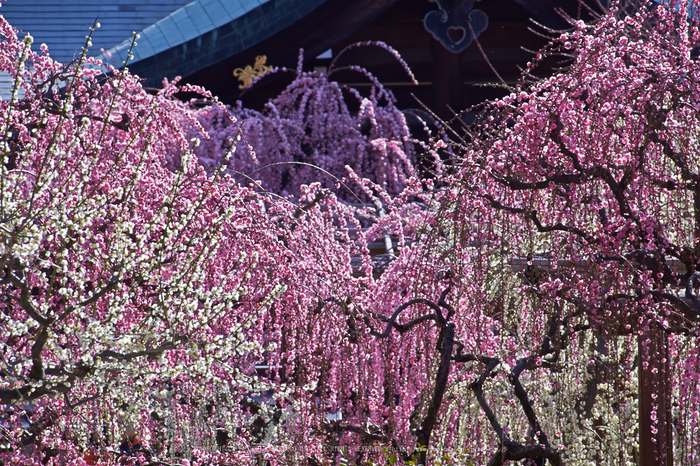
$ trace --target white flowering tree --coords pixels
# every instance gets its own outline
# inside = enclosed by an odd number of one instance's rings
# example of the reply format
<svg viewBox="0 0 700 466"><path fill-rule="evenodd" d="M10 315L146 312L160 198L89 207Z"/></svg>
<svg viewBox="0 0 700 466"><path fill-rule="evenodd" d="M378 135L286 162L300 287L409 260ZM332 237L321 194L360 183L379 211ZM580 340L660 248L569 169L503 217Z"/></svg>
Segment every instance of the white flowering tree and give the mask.
<svg viewBox="0 0 700 466"><path fill-rule="evenodd" d="M324 459L326 399L335 406L346 397L323 391L344 379L325 381L330 356L336 365L351 363L366 354L349 354L346 318L331 305L373 291L373 266L369 257L368 238L387 236L385 224L366 228L375 206L357 209L339 201L334 194L317 183L295 187L295 202L261 191L252 174L237 181L216 166L205 170L192 151L209 154L218 143L220 160L231 158L239 124L205 90L168 83L156 95L148 94L128 71L111 69L107 77L90 67L97 64L84 57L66 66L53 62L44 46L34 53L30 37L20 41L11 27L1 21L0 69L15 77L13 93L0 102L2 146L0 182L0 402L4 410L0 423L0 462L11 464L97 464L148 462L152 464L253 463L264 457L284 465L301 438L315 439L303 456ZM386 129L369 128L380 149L388 145L396 149L398 170L386 165L383 150L372 151L398 187L409 186L385 221L399 226L400 207L410 193L421 192L403 151L411 151L402 114L391 107L379 120ZM197 93L211 105L201 112L174 98L181 91ZM342 169L350 177L346 185L360 186L369 199L385 189ZM360 142L364 137L346 111L340 111L340 126ZM204 113L224 115L223 129L209 124ZM256 366L268 367L264 382L257 376ZM259 395L270 388L267 403ZM370 112L373 100L364 101Z"/></svg>
<svg viewBox="0 0 700 466"><path fill-rule="evenodd" d="M65 67L52 61L45 49L36 54L31 47L31 36L19 41L8 24L0 20L0 68L15 77L13 94L0 101L0 147L0 403L2 407L0 461L9 464L45 463L79 464L99 457L110 462L108 448L121 445L122 453L136 450L142 440L161 458L192 457L193 442L186 427L216 407L226 413L219 423L244 426L250 417L239 402L258 388L254 382L254 366L266 343L257 323L284 288L276 273L284 231L267 217L262 197L222 176L208 176L193 159L187 134L186 107L172 96L178 89L170 84L155 95L148 95L128 72L113 70L107 79L84 65L85 57ZM176 151L184 160L179 171L166 170L163 155ZM210 439L217 425L203 426Z"/></svg>

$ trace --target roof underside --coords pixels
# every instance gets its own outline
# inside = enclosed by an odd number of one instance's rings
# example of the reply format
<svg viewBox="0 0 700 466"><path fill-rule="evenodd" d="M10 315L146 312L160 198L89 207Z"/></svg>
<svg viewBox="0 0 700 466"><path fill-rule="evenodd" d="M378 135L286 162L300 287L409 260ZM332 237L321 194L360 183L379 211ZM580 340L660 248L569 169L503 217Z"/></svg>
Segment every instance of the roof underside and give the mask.
<svg viewBox="0 0 700 466"><path fill-rule="evenodd" d="M444 54L422 25L426 13L438 9L435 1L426 0L270 0L203 34L192 33L189 39L131 64L130 69L145 79L148 87L158 87L163 78L184 77L185 82L203 85L226 102L232 103L240 97L239 82L231 75L234 69L254 64L257 55L267 55L267 65L295 68L299 50L303 48L307 62L330 48L336 53L350 40L382 40L396 48L412 67L440 67L435 71L425 70L419 80L425 83L425 92L434 92L440 85L439 75L449 71L444 67L449 62L456 80L472 86L494 81L495 77L476 46L472 45L457 54ZM587 11L579 7L580 0L480 0L472 8L485 11L490 23L479 39L496 68L507 70L507 81L518 79L521 67L532 57L520 47L536 50L547 42L528 31L529 17L550 28L557 29L570 27L558 11L564 9L574 18ZM372 53L362 49L360 60L352 64L369 65L372 72L376 69L381 75L382 68L372 67ZM411 89L398 82L399 88L391 90L401 93L405 86L408 101L416 102L410 95L423 92L419 89ZM393 58L386 55L378 60L391 61L386 65L404 73ZM197 0L195 3L231 2L240 0ZM174 30L173 21L167 19L169 26L153 33L165 35L163 29ZM471 89L470 94L487 97L481 90ZM388 72L389 81L394 81L394 75ZM193 5L182 9L195 11ZM456 89L459 94L467 91Z"/></svg>
<svg viewBox="0 0 700 466"><path fill-rule="evenodd" d="M255 55L261 51L267 55L268 62L276 66L294 66L300 49L304 49L307 57L315 57L374 19L398 0L273 0L264 3L227 23L202 35L152 56L132 63L129 69L146 79L146 86L158 86L163 77L171 79L176 76L192 77L203 73L208 84L216 86L211 90L226 100L230 95L237 94L237 90L229 89L238 87L231 75L233 68L254 63Z"/></svg>

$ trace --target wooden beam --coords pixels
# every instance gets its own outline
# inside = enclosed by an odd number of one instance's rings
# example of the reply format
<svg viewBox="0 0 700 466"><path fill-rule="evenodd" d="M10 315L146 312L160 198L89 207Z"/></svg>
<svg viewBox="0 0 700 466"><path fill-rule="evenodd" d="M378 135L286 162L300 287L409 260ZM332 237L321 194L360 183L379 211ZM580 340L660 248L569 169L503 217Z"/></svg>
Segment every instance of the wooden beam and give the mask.
<svg viewBox="0 0 700 466"><path fill-rule="evenodd" d="M639 358L638 380L639 386L639 445L640 451L639 466L673 466L673 442L672 431L671 390L668 354L668 336L657 326L652 326L648 334L638 336Z"/></svg>
<svg viewBox="0 0 700 466"><path fill-rule="evenodd" d="M463 110L463 79L461 67L461 54L455 54L446 49L441 43L432 38L433 68L433 87L432 108L441 119L448 121L454 117L455 113Z"/></svg>

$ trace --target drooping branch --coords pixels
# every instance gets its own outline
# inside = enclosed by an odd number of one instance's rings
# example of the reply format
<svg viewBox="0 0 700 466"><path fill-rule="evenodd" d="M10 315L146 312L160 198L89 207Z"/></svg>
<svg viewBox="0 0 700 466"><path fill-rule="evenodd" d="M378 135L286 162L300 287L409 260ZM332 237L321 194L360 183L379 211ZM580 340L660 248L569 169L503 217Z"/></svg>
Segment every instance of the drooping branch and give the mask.
<svg viewBox="0 0 700 466"><path fill-rule="evenodd" d="M597 244L599 240L580 228L570 225L566 225L560 222L552 225L546 225L542 223L538 215L538 211L536 210L510 206L503 203L497 200L491 195L487 193L478 194L488 201L491 207L508 213L522 215L533 223L539 232L542 233L557 231L567 232L580 237L585 240L590 244Z"/></svg>
<svg viewBox="0 0 700 466"><path fill-rule="evenodd" d="M530 458L545 457L554 465L561 465L561 456L559 452L552 448L545 432L541 425L525 389L520 381L520 377L523 371L537 367L537 359L549 355L554 355L552 361L556 361L561 350L565 348L571 335L579 331L586 330L589 326L577 326L569 330L568 323L572 315L560 319L560 309L557 304L557 312L550 317L548 329L536 353L519 359L508 375L508 379L531 428L537 437L540 445L530 445L524 446L508 438L494 413L486 400L483 391L483 384L501 362L496 358L481 357L471 354L461 354L462 348L458 342L458 352L452 359L459 362L479 361L485 364L485 368L479 378L470 385L482 410L492 427L500 442L499 448L488 464L501 465L504 461ZM551 364L542 361L543 367L555 367Z"/></svg>
<svg viewBox="0 0 700 466"><path fill-rule="evenodd" d="M20 290L20 295L19 300L12 295L12 299L17 300L18 304L24 309L31 318L41 325L46 325L49 323L49 319L41 314L33 305L30 298L31 294L30 290L26 283L14 274L12 270L5 270L5 278L2 280L6 280Z"/></svg>
<svg viewBox="0 0 700 466"><path fill-rule="evenodd" d="M21 387L6 389L0 389L0 402L9 404L15 401L23 400L30 401L38 399L48 394L69 392L71 387L76 380L84 378L94 372L94 367L80 362L75 370L69 371L63 367L52 367L44 368L43 361L39 356L48 336L48 329L40 329L32 349L32 357L33 365L29 375L32 379L45 382L41 385L28 384ZM112 350L104 350L94 355L94 359L113 360L128 362L138 358L158 356L169 350L177 348L178 343L187 342L188 338L184 336L180 336L157 347L134 352L124 353ZM66 378L59 382L52 382L44 380L46 374L54 376L63 376Z"/></svg>
<svg viewBox="0 0 700 466"><path fill-rule="evenodd" d="M533 363L533 357L520 359L509 375L509 379L513 387L515 395L518 399L525 415L530 425L541 444L547 448L551 448L546 433L542 428L528 396L519 379L520 375L524 369Z"/></svg>
<svg viewBox="0 0 700 466"><path fill-rule="evenodd" d="M31 401L39 399L45 395L57 393L63 393L69 391L70 387L69 383L59 383L55 384L45 384L38 387L34 385L25 385L21 387L9 389L0 389L0 401L4 404L9 404L20 400Z"/></svg>
<svg viewBox="0 0 700 466"><path fill-rule="evenodd" d="M426 464L427 447L429 446L431 435L437 420L438 415L447 385L450 372L450 368L454 343L454 334L455 330L454 323L449 322L445 327L443 336L440 361L436 375L432 398L425 417L420 429L417 433L417 443L421 448L419 455L419 464Z"/></svg>
<svg viewBox="0 0 700 466"><path fill-rule="evenodd" d="M166 342L154 348L148 348L144 350L126 353L122 353L114 350L105 350L100 352L95 355L95 358L100 358L104 360L108 360L110 359L128 362L137 358L158 356L163 353L177 348L179 343L184 343L190 339L186 336L179 336L170 341Z"/></svg>
<svg viewBox="0 0 700 466"><path fill-rule="evenodd" d="M496 367L500 364L500 360L496 358L492 358L486 365L480 377L470 385L470 389L473 391L482 410L487 418L498 438L502 441L505 437L504 431L499 422L485 398L483 392L483 385L486 380L491 374Z"/></svg>
<svg viewBox="0 0 700 466"><path fill-rule="evenodd" d="M551 138L557 145L562 154L568 157L571 161L575 170L585 177L589 175L588 171L583 167L577 154L576 154L568 148L561 138L561 134L565 131L565 127L560 117L555 113L553 117L556 125L552 129L549 134Z"/></svg>
<svg viewBox="0 0 700 466"><path fill-rule="evenodd" d="M425 298L415 298L399 306L389 319L385 331L381 333L371 329L371 334L379 338L387 338L392 328L396 328L399 333L403 333L410 330L421 323L431 320L435 321L439 326L443 327L446 321L442 313L441 307L430 300ZM396 321L400 313L409 307L418 304L422 304L434 310L434 313L422 315L412 320L405 324L398 324Z"/></svg>
<svg viewBox="0 0 700 466"><path fill-rule="evenodd" d="M528 182L522 181L512 177L506 176L502 177L494 176L494 180L507 187L515 191L521 191L525 190L530 191L542 190L550 188L553 184L563 186L573 184L580 184L584 179L583 175L579 174L562 174L547 176L543 181Z"/></svg>

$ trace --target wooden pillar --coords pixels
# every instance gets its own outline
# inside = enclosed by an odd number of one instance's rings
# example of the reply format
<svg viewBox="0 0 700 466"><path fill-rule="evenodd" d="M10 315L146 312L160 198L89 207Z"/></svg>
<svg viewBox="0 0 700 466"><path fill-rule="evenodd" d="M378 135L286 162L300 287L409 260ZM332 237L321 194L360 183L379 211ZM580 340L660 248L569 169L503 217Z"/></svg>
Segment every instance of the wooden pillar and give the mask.
<svg viewBox="0 0 700 466"><path fill-rule="evenodd" d="M668 345L668 337L659 326L652 324L647 332L638 337L638 352L639 364L638 375L639 407L638 411L639 433L639 466L673 466L673 445L671 379ZM513 258L508 261L512 270L524 273L546 271L551 270L549 259ZM558 263L559 267L568 266L578 266L575 262L561 259ZM685 267L682 263L670 261L666 264L680 268ZM626 332L620 325L617 333L621 335ZM631 324L637 323L633 320Z"/></svg>
<svg viewBox="0 0 700 466"><path fill-rule="evenodd" d="M668 352L668 339L665 333L657 326L653 325L648 333L638 337L639 357L639 370L638 374L639 390L639 466L673 466L673 449L672 420L669 365Z"/></svg>
<svg viewBox="0 0 700 466"><path fill-rule="evenodd" d="M433 104L432 108L441 119L448 121L454 117L454 113L448 108L452 108L456 112L463 110L463 79L461 67L461 53L453 53L446 49L439 41L432 39L432 51L434 59L432 95Z"/></svg>

